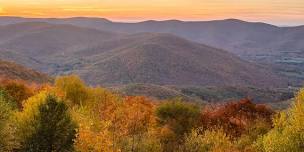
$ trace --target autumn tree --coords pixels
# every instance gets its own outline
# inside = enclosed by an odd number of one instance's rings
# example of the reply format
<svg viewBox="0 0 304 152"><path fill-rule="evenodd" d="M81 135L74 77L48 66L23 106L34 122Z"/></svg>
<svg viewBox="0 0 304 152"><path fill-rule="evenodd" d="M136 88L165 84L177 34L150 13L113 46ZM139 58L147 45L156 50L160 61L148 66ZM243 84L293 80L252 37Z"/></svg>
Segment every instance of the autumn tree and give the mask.
<svg viewBox="0 0 304 152"><path fill-rule="evenodd" d="M77 122L79 125L78 131L77 133L77 137L75 141L75 148L80 152L86 152L90 151L95 152L116 152L112 147L113 144L111 138L111 134L108 128L109 128L110 123L106 120L102 120L98 119L98 117L92 115L91 110L92 109L84 107L80 107L78 108L73 108L72 113L73 117Z"/></svg>
<svg viewBox="0 0 304 152"><path fill-rule="evenodd" d="M69 75L71 76L65 76L57 77L55 81L55 86L58 90L59 94L61 94L64 98L64 99L69 101L75 104L79 105L83 105L85 101L88 97L88 94L87 89L85 84L78 76L74 75Z"/></svg>
<svg viewBox="0 0 304 152"><path fill-rule="evenodd" d="M5 91L11 98L11 101L15 103L19 109L22 109L22 105L24 100L28 99L30 97L34 94L32 90L25 84L25 82L14 80L7 80L3 82L2 83L2 87Z"/></svg>
<svg viewBox="0 0 304 152"><path fill-rule="evenodd" d="M79 130L75 146L79 151L125 151L153 151L155 152L160 151L160 142L159 144L156 134L158 133L154 130L155 124L155 118L154 114L155 106L150 99L143 97L126 97L122 98L101 88L88 88L89 95L87 101L88 101L86 105L73 110L73 114L79 124Z"/></svg>
<svg viewBox="0 0 304 152"><path fill-rule="evenodd" d="M50 95L45 92L41 92L41 93L35 96L28 99L25 104L23 111L16 113L15 119L16 129L15 135L16 135L19 145L18 143L17 151L35 152L37 151L54 152L69 151L73 150L73 145L75 137L76 131L76 124L73 122L68 110L68 108L64 102L57 99L54 95Z"/></svg>
<svg viewBox="0 0 304 152"><path fill-rule="evenodd" d="M73 117L79 125L79 129L77 135L75 146L78 151L91 151L106 152L110 151L114 152L119 151L119 149L116 143L121 132L119 129L121 125L118 125L120 121L117 121L120 119L114 119L118 117L118 111L123 103L119 95L115 94L108 90L100 87L86 87L87 97L84 104L81 106L73 107L72 110Z"/></svg>
<svg viewBox="0 0 304 152"><path fill-rule="evenodd" d="M162 138L162 142L165 147L164 146L165 151L174 151L175 148L183 141L184 135L190 132L198 123L199 122L200 110L198 106L189 103L185 103L180 101L171 101L161 104L156 110L156 115L158 119L158 123L163 127L162 133L163 137Z"/></svg>
<svg viewBox="0 0 304 152"><path fill-rule="evenodd" d="M233 102L229 102L222 105L210 106L205 107L202 113L201 119L202 125L206 128L216 128L220 127L224 129L226 133L230 134L231 136L238 137L247 131L248 128L256 123L256 120L262 120L266 123L271 124L271 119L274 113L274 111L264 105L260 104L253 104L249 99L244 99L239 101Z"/></svg>
<svg viewBox="0 0 304 152"><path fill-rule="evenodd" d="M153 128L155 125L155 119L154 114L155 106L152 101L147 98L143 97L131 97L119 98L111 97L111 95L107 95L107 99L105 103L104 103L102 107L98 106L97 107L101 108L99 112L101 121L107 121L109 124L108 130L111 132L111 137L110 139L113 144L112 147L114 151L119 149L123 151L138 151L141 147L144 137L149 138L147 137L152 137L151 132L153 132Z"/></svg>
<svg viewBox="0 0 304 152"><path fill-rule="evenodd" d="M258 151L271 152L288 152L286 151L295 152L302 152L304 148L304 89L302 89L298 94L294 102L294 105L286 112L281 112L277 114L273 121L275 127L264 136L259 139L256 145Z"/></svg>
<svg viewBox="0 0 304 152"><path fill-rule="evenodd" d="M123 136L122 140L120 142L121 144L125 144L122 148L122 150L127 151L135 152L136 151L142 151L143 146L142 142L146 137L146 140L150 140L147 138L151 137L151 130L155 125L155 121L154 113L155 107L151 100L145 97L141 97L137 96L138 97L125 97L122 104L119 108L117 112L120 114L115 118L120 119L120 121L118 125L122 128L119 128Z"/></svg>

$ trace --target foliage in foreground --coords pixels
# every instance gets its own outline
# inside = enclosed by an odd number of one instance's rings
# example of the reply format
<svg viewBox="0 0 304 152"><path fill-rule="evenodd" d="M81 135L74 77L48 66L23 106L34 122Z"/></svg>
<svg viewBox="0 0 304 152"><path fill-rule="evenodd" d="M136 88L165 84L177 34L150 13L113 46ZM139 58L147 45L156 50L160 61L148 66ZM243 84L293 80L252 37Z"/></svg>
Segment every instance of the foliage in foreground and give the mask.
<svg viewBox="0 0 304 152"><path fill-rule="evenodd" d="M247 99L227 103L220 105L208 105L204 106L182 101L178 98L167 101L156 101L146 97L136 96L122 96L100 87L89 87L80 79L76 76L66 76L57 78L54 86L35 86L15 81L8 81L0 84L0 151L42 151L51 152L55 151L104 152L229 152L303 152L304 138L304 90L299 92L293 106L289 110L276 112L264 105L253 103Z"/></svg>

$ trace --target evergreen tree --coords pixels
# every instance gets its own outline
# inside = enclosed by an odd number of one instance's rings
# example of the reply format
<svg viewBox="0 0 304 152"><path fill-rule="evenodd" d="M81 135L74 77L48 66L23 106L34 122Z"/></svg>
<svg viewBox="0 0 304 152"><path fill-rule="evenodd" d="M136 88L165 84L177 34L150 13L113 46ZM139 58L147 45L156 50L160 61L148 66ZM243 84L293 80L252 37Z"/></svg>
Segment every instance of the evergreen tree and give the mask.
<svg viewBox="0 0 304 152"><path fill-rule="evenodd" d="M27 103L23 112L18 113L17 117L19 116L17 131L17 136L19 135L20 142L20 146L17 151L36 152L56 152L73 151L73 145L76 133L76 124L72 120L68 112L68 108L64 102L60 101L55 97L51 95L40 94L40 97L31 99ZM33 104L31 104L32 102L38 102Z"/></svg>

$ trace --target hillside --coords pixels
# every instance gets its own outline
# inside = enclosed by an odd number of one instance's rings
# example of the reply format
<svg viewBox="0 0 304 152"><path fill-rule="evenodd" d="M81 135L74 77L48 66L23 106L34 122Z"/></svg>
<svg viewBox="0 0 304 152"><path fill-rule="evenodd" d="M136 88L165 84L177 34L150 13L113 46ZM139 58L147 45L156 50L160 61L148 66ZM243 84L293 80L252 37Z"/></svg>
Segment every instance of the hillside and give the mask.
<svg viewBox="0 0 304 152"><path fill-rule="evenodd" d="M22 80L27 82L40 83L46 83L51 82L52 79L46 75L35 71L31 69L26 68L20 65L10 62L0 60L0 79L5 79Z"/></svg>

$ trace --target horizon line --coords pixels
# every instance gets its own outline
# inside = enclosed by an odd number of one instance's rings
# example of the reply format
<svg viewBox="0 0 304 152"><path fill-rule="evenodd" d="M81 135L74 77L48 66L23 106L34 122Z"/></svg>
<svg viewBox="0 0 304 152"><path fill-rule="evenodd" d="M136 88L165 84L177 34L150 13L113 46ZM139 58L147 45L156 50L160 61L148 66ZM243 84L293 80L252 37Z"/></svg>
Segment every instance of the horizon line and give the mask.
<svg viewBox="0 0 304 152"><path fill-rule="evenodd" d="M250 23L257 23L265 24L278 27L295 27L304 26L304 23L302 24L289 25L279 24L275 24L268 22L261 21L255 20L249 20L234 18L213 19L207 20L188 20L172 18L173 19L151 19L141 20L143 19L135 20L128 20L110 19L105 17L89 16L77 16L59 17L36 17L18 16L0 15L0 18L13 18L32 19L67 19L80 18L95 19L106 20L110 22L117 23L139 23L152 21L159 22L171 21L184 22L208 22L219 21L232 20Z"/></svg>

